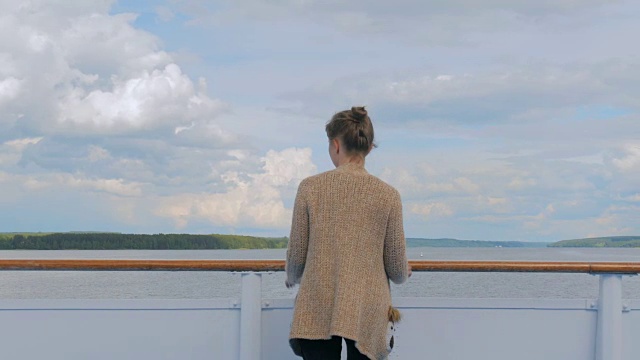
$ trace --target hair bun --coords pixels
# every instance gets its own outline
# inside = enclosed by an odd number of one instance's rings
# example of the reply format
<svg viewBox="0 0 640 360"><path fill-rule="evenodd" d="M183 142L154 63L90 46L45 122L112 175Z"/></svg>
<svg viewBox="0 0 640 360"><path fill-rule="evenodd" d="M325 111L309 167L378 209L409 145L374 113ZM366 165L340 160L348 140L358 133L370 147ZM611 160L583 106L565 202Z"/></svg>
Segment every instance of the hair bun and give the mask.
<svg viewBox="0 0 640 360"><path fill-rule="evenodd" d="M363 121L367 116L367 112L364 106L360 107L355 107L355 106L351 108L351 110L353 119L359 122Z"/></svg>

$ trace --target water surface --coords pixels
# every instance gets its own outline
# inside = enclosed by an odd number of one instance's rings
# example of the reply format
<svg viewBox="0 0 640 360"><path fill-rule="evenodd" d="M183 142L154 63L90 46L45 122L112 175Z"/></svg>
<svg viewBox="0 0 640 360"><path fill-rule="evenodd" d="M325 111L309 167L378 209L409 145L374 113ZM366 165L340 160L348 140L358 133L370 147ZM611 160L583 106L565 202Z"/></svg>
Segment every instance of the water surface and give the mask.
<svg viewBox="0 0 640 360"><path fill-rule="evenodd" d="M106 271L96 272L72 271L0 271L0 298L9 299L138 299L142 298L191 299L240 297L240 275L236 273L216 272L178 272ZM404 285L392 285L393 296L402 297L493 298L598 298L598 277L586 274L504 273L415 273ZM498 260L531 261L627 261L640 262L640 249L545 248L408 248L408 258L415 260ZM262 250L63 250L51 251L29 250L10 250L0 251L0 258L23 259L284 259L286 250L280 249ZM284 288L284 275L281 271L263 275L263 297L268 298L293 298L296 291ZM629 299L640 299L640 277L624 276L623 281L623 296Z"/></svg>

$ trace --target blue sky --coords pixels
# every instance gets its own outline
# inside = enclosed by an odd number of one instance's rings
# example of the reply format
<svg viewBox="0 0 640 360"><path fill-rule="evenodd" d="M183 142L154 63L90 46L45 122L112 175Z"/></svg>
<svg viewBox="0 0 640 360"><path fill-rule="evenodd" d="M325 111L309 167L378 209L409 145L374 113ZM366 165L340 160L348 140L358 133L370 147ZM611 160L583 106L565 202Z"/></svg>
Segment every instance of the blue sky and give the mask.
<svg viewBox="0 0 640 360"><path fill-rule="evenodd" d="M379 146L367 159L367 170L396 187L403 196L406 236L494 240L546 241L595 236L640 234L640 87L640 53L632 35L640 32L640 5L633 1L584 0L526 1L521 0L379 1L250 0L222 1L0 1L0 231L82 231L225 233L276 236L288 235L292 203L298 183L305 177L331 168L323 126L335 111L366 104L373 120Z"/></svg>

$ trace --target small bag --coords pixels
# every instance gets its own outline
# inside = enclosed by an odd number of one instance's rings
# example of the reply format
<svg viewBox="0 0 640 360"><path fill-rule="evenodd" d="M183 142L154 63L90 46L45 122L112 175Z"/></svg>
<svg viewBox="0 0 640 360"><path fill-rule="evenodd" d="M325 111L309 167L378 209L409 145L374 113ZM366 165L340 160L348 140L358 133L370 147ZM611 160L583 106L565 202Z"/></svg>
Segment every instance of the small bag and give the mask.
<svg viewBox="0 0 640 360"><path fill-rule="evenodd" d="M396 328L396 324L401 320L402 316L400 312L397 308L390 306L388 312L388 319L387 340L386 345L387 343L387 351L390 353L394 346L394 336Z"/></svg>

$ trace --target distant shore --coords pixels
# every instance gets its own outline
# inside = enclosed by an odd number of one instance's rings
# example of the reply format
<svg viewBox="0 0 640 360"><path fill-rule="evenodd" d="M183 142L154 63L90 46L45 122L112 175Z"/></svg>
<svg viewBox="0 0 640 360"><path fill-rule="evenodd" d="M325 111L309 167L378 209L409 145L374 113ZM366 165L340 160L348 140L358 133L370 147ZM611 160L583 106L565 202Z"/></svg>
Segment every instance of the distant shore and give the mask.
<svg viewBox="0 0 640 360"><path fill-rule="evenodd" d="M70 232L68 233L0 233L0 250L187 250L210 249L269 249L286 248L288 241L286 237L276 238L215 234L206 235L184 234L132 234L89 232Z"/></svg>
<svg viewBox="0 0 640 360"><path fill-rule="evenodd" d="M542 248L546 247L551 243L541 242L506 241L465 240L463 240L448 238L430 239L420 238L407 238L407 247L453 247L458 248L462 247L467 248L498 248L502 247L507 248Z"/></svg>
<svg viewBox="0 0 640 360"><path fill-rule="evenodd" d="M640 248L640 236L613 236L611 237L604 237L590 238L566 240L556 242L549 245L551 247L576 247L617 248Z"/></svg>
<svg viewBox="0 0 640 360"><path fill-rule="evenodd" d="M610 237L586 238L579 239L563 240L555 242L535 242L513 241L494 241L472 240L462 240L445 238L443 239L430 239L408 238L407 243L409 247L494 247L517 248L532 248L555 247L568 247L617 248L640 248L640 236L614 236Z"/></svg>
<svg viewBox="0 0 640 360"><path fill-rule="evenodd" d="M94 232L67 232L63 233L0 233L0 250L184 250L213 249L282 249L287 247L288 237L259 237L238 235L216 234L201 235L191 234L133 234ZM407 246L411 247L502 248L533 248L556 247L599 247L616 248L633 247L640 248L640 236L615 236L605 237L564 240L550 243L546 242L504 241L466 240L447 238L430 239L426 238L407 238Z"/></svg>

